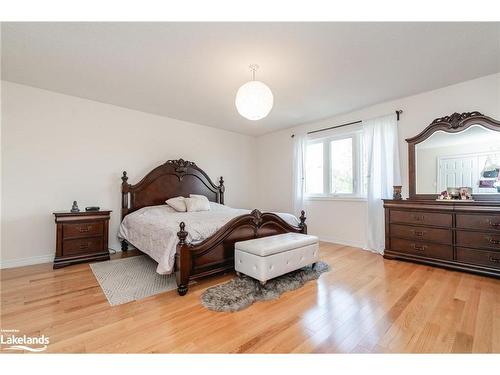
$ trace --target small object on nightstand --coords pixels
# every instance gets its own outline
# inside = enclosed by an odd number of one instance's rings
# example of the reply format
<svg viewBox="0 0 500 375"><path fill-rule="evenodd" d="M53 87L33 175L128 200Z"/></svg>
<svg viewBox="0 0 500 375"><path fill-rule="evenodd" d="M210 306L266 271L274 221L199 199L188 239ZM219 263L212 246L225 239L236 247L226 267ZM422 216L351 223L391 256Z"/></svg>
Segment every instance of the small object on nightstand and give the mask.
<svg viewBox="0 0 500 375"><path fill-rule="evenodd" d="M75 213L80 212L80 210L77 204L77 201L73 201L73 204L71 208L70 212Z"/></svg>
<svg viewBox="0 0 500 375"><path fill-rule="evenodd" d="M71 212L54 212L56 227L56 254L53 267L58 268L64 267L72 264L91 261L110 260L108 248L108 232L110 216L111 211L105 211Z"/></svg>
<svg viewBox="0 0 500 375"><path fill-rule="evenodd" d="M85 209L88 213L89 211L92 212L99 211L100 207L96 206L88 206L90 207L86 207Z"/></svg>
<svg viewBox="0 0 500 375"><path fill-rule="evenodd" d="M402 190L402 186L398 185L394 186L393 187L393 199L396 200L402 200L402 193L401 195Z"/></svg>

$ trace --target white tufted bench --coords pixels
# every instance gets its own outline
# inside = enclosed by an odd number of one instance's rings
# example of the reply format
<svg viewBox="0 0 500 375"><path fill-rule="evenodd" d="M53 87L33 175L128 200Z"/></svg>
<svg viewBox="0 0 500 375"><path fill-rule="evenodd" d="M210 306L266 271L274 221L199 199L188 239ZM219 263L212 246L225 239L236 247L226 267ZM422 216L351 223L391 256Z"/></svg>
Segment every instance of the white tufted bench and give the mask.
<svg viewBox="0 0 500 375"><path fill-rule="evenodd" d="M288 233L278 235L249 240L235 243L235 269L237 273L242 273L258 280L263 284L268 280L317 262L319 259L319 237L297 233Z"/></svg>

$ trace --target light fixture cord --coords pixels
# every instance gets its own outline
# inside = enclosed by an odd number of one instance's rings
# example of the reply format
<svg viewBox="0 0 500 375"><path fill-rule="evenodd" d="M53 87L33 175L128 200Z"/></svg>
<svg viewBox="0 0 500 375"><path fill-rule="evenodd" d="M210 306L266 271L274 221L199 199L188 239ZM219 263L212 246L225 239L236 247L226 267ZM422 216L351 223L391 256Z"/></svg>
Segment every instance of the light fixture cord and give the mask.
<svg viewBox="0 0 500 375"><path fill-rule="evenodd" d="M252 70L252 80L255 81L255 75L257 68L258 70L258 65L256 64L252 64L248 67Z"/></svg>

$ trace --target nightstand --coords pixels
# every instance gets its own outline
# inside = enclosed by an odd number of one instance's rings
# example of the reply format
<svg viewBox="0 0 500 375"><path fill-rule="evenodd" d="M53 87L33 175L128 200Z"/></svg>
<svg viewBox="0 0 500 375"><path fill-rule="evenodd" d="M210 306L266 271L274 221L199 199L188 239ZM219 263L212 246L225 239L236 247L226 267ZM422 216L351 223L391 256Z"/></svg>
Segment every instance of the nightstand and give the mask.
<svg viewBox="0 0 500 375"><path fill-rule="evenodd" d="M111 211L104 211L80 212L76 213L68 212L54 212L56 227L56 253L53 268L60 268L77 263L91 261L110 260L108 248L108 231L110 215Z"/></svg>

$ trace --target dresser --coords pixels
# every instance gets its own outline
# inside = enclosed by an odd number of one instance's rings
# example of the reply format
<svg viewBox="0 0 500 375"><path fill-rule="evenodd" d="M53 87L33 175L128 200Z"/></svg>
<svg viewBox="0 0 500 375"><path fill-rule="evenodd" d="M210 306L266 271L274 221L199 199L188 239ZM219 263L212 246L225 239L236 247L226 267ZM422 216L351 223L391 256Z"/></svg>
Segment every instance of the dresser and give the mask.
<svg viewBox="0 0 500 375"><path fill-rule="evenodd" d="M390 259L402 259L494 276L500 276L500 202L447 202L423 200L384 200L385 218L385 248L384 257Z"/></svg>
<svg viewBox="0 0 500 375"><path fill-rule="evenodd" d="M434 119L419 135L406 139L408 146L409 198L404 200L384 200L385 220L385 258L412 261L493 276L500 276L500 121L493 119L478 112L452 113L454 114Z"/></svg>
<svg viewBox="0 0 500 375"><path fill-rule="evenodd" d="M92 212L80 212L76 213L66 212L54 212L56 227L56 254L53 266L55 268L60 268L77 263L91 261L109 260L108 241L108 230L111 211L96 211Z"/></svg>

